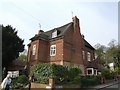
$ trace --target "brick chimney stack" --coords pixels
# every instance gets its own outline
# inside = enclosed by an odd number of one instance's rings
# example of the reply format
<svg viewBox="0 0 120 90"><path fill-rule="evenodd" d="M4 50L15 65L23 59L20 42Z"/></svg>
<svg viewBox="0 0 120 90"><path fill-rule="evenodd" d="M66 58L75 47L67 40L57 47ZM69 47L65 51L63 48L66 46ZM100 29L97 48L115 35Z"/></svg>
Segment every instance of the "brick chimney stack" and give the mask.
<svg viewBox="0 0 120 90"><path fill-rule="evenodd" d="M78 20L77 16L76 16L72 18L73 20L74 26L79 26L79 18Z"/></svg>
<svg viewBox="0 0 120 90"><path fill-rule="evenodd" d="M74 28L75 34L76 32L82 34L80 32L79 19L78 20L77 16L76 16L72 18L74 26Z"/></svg>

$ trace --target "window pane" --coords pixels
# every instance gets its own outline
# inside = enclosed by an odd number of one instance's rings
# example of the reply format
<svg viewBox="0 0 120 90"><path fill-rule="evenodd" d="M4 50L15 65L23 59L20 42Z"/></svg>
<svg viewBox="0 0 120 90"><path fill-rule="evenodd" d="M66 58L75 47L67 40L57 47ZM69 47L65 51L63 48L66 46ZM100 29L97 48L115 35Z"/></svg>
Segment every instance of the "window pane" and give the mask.
<svg viewBox="0 0 120 90"><path fill-rule="evenodd" d="M33 47L32 54L35 55L36 49L36 45L33 45Z"/></svg>
<svg viewBox="0 0 120 90"><path fill-rule="evenodd" d="M88 70L88 74L92 74L92 70Z"/></svg>
<svg viewBox="0 0 120 90"><path fill-rule="evenodd" d="M85 57L85 53L86 52L82 51L82 58L84 61Z"/></svg>
<svg viewBox="0 0 120 90"><path fill-rule="evenodd" d="M57 30L52 33L52 38L53 38L57 37Z"/></svg>
<svg viewBox="0 0 120 90"><path fill-rule="evenodd" d="M50 56L55 56L56 54L56 45L51 45L50 50Z"/></svg>
<svg viewBox="0 0 120 90"><path fill-rule="evenodd" d="M88 61L91 61L91 56L90 52L86 53L88 54L87 57L88 57Z"/></svg>

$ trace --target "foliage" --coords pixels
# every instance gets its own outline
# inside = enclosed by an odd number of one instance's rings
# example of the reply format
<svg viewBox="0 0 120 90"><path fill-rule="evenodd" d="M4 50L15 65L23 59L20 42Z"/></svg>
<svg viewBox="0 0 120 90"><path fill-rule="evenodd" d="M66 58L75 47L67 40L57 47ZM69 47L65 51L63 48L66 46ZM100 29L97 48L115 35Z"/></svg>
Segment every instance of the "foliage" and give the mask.
<svg viewBox="0 0 120 90"><path fill-rule="evenodd" d="M24 40L23 40L17 35L17 31L14 29L16 28L14 28L9 25L8 26L4 26L6 27L2 26L2 64L3 66L1 67L6 67L13 61L11 60L15 60L19 55L19 52L22 52L24 49L24 45L23 44Z"/></svg>
<svg viewBox="0 0 120 90"><path fill-rule="evenodd" d="M25 75L21 75L17 78L17 82L23 84L27 83L28 79Z"/></svg>
<svg viewBox="0 0 120 90"><path fill-rule="evenodd" d="M115 63L115 67L120 67L120 46L117 44L116 39L115 41L114 39L110 41L108 45L109 46L99 45L101 44L96 44L95 47L96 48L95 53L98 54L96 55L100 57L100 63L104 65L109 63L113 63L114 62Z"/></svg>
<svg viewBox="0 0 120 90"><path fill-rule="evenodd" d="M102 76L107 78L108 77L110 76L110 69L106 68L102 70L101 73Z"/></svg>
<svg viewBox="0 0 120 90"><path fill-rule="evenodd" d="M26 49L21 53L20 54L18 58L18 60L27 61L27 50Z"/></svg>
<svg viewBox="0 0 120 90"><path fill-rule="evenodd" d="M17 88L24 85L28 83L28 78L24 75L20 75L20 76L13 79L11 84L12 88Z"/></svg>
<svg viewBox="0 0 120 90"><path fill-rule="evenodd" d="M80 79L79 75L81 71L78 67L65 67L61 65L51 64L37 64L33 66L32 65L30 75L33 76L34 76L34 80L37 82L42 83L48 83L48 79L50 78L54 78L55 79L55 83L58 84L70 82L72 79L74 83L75 81L76 83L75 79L76 81L79 77Z"/></svg>
<svg viewBox="0 0 120 90"><path fill-rule="evenodd" d="M66 74L67 70L66 68L60 65L52 64L36 64L38 65L34 65L31 69L31 75L34 75L34 79L35 78L37 82L42 83L47 83L48 82L48 78L53 78L57 80L59 79L61 82L63 80Z"/></svg>
<svg viewBox="0 0 120 90"><path fill-rule="evenodd" d="M120 67L116 67L115 70L115 71L119 76L120 74Z"/></svg>
<svg viewBox="0 0 120 90"><path fill-rule="evenodd" d="M73 79L77 76L82 73L80 69L78 69L80 68L75 66L72 66L68 67L68 76L69 78L73 78Z"/></svg>
<svg viewBox="0 0 120 90"><path fill-rule="evenodd" d="M27 55L21 54L18 58L18 60L27 61Z"/></svg>
<svg viewBox="0 0 120 90"><path fill-rule="evenodd" d="M105 61L105 52L107 47L103 45L97 44L95 46L96 50L95 51L97 57L98 55L100 59L100 63L104 65Z"/></svg>
<svg viewBox="0 0 120 90"><path fill-rule="evenodd" d="M83 87L86 86L84 87L96 85L100 84L101 80L101 76L82 76L80 80L81 80L81 87Z"/></svg>

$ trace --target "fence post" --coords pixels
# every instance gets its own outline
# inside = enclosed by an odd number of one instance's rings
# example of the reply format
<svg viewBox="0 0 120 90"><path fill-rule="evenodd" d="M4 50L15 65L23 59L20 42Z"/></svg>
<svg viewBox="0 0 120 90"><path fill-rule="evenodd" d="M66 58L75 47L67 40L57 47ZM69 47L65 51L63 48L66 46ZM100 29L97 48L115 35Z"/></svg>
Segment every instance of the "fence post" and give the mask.
<svg viewBox="0 0 120 90"><path fill-rule="evenodd" d="M55 86L55 82L53 78L49 78L49 86L52 88L56 87Z"/></svg>

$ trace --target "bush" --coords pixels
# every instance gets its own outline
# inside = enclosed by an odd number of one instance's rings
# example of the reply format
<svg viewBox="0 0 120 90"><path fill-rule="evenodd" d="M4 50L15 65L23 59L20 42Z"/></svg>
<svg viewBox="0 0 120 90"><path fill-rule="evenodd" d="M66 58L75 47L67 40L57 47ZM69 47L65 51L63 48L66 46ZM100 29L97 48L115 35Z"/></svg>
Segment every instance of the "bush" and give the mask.
<svg viewBox="0 0 120 90"><path fill-rule="evenodd" d="M116 67L115 70L116 73L120 75L120 67Z"/></svg>
<svg viewBox="0 0 120 90"><path fill-rule="evenodd" d="M18 83L25 84L28 82L28 78L24 75L22 75L18 77L17 80Z"/></svg>
<svg viewBox="0 0 120 90"><path fill-rule="evenodd" d="M62 66L63 65L49 64L37 64L33 66L32 66L30 74L32 77L33 75L35 80L36 78L36 82L43 83L43 84L48 83L48 79L50 78L54 78L57 84L58 83L59 83L63 81L66 76L67 72L67 68Z"/></svg>
<svg viewBox="0 0 120 90"><path fill-rule="evenodd" d="M79 67L74 66L70 66L69 68L68 66L68 78L72 78L73 79L77 76L81 74L81 71Z"/></svg>
<svg viewBox="0 0 120 90"><path fill-rule="evenodd" d="M28 79L25 75L21 75L18 77L13 79L11 84L12 88L19 88L19 87L24 85L28 83Z"/></svg>
<svg viewBox="0 0 120 90"><path fill-rule="evenodd" d="M81 85L82 87L87 86L91 86L95 85L100 84L100 79L101 81L100 76L82 76L81 79Z"/></svg>
<svg viewBox="0 0 120 90"><path fill-rule="evenodd" d="M55 79L55 83L58 84L66 83L71 82L76 82L74 83L79 82L80 82L80 79L77 79L81 77L80 76L81 70L77 67L65 67L61 65L51 64L37 64L33 66L32 65L30 72L31 70L30 75L33 76L35 81L40 83L44 84L48 83L48 79L50 78L54 78Z"/></svg>
<svg viewBox="0 0 120 90"><path fill-rule="evenodd" d="M101 76L106 78L106 79L110 77L111 73L110 75L110 69L106 68L101 71Z"/></svg>

